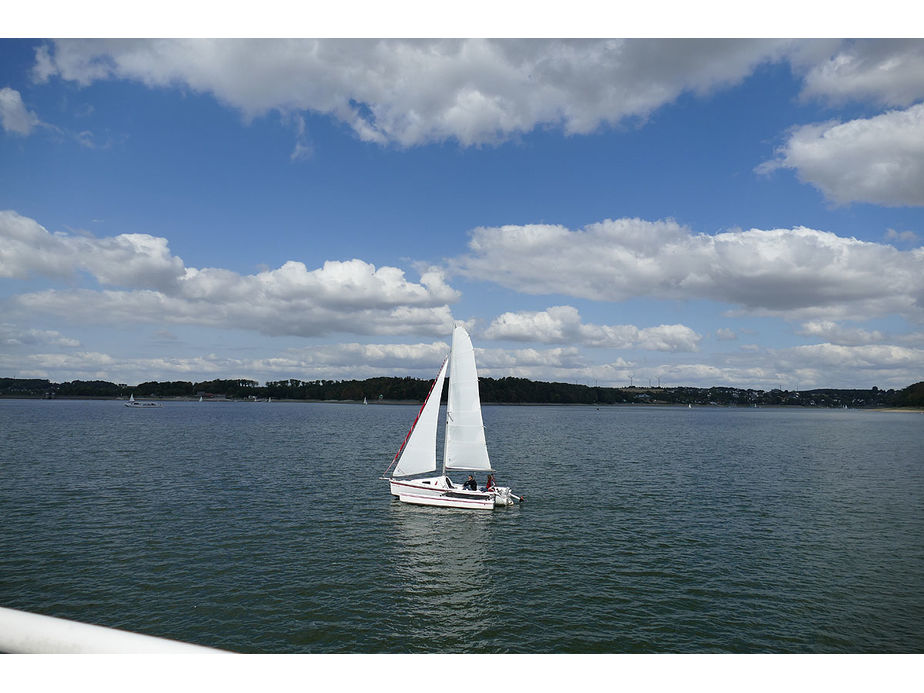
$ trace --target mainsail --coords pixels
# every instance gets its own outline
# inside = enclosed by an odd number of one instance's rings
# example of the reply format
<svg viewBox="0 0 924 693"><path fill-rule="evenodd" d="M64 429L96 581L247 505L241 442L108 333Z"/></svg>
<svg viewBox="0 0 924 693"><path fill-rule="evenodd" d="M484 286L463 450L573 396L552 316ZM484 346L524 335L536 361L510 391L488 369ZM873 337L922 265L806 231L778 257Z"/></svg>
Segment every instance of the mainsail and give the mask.
<svg viewBox="0 0 924 693"><path fill-rule="evenodd" d="M456 326L453 334L449 373L449 388L443 466L445 470L474 471L493 471L488 455L480 403L477 374L472 343L464 327Z"/></svg>
<svg viewBox="0 0 924 693"><path fill-rule="evenodd" d="M393 477L400 477L435 471L437 466L436 459L436 443L439 411L444 379L447 369L447 362L445 359L441 368L403 446L399 452L400 458L397 465L392 473Z"/></svg>

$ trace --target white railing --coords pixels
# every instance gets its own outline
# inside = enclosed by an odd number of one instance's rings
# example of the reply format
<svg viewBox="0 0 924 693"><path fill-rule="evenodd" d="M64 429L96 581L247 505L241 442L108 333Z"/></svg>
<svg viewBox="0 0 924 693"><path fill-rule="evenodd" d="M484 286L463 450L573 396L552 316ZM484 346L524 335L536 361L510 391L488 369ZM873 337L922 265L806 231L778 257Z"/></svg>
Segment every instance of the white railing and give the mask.
<svg viewBox="0 0 924 693"><path fill-rule="evenodd" d="M171 654L196 654L221 653L221 650L100 626L0 607L0 652L15 654L137 654L148 653Z"/></svg>

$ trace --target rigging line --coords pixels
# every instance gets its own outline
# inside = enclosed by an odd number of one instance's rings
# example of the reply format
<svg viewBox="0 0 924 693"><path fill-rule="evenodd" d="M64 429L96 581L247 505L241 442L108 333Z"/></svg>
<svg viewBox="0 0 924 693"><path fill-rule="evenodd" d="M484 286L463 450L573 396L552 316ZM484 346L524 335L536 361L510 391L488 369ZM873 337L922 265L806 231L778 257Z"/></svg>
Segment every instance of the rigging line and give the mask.
<svg viewBox="0 0 924 693"><path fill-rule="evenodd" d="M421 407L400 447L392 461L380 478L387 479L387 475L395 465L399 458L418 422L419 418L427 404L435 386L436 382L439 378L439 374L449 357L448 354L444 359L437 376L433 381Z"/></svg>

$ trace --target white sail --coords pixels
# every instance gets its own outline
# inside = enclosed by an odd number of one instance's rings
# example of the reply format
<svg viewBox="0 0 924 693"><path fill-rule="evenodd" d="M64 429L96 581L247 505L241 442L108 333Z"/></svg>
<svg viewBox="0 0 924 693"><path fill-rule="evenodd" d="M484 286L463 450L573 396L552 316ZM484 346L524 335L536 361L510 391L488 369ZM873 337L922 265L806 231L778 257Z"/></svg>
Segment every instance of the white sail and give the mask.
<svg viewBox="0 0 924 693"><path fill-rule="evenodd" d="M474 471L493 471L488 455L485 438L474 355L474 351L469 335L463 327L458 326L454 329L450 359L448 404L443 466L445 470Z"/></svg>
<svg viewBox="0 0 924 693"><path fill-rule="evenodd" d="M401 477L435 471L437 467L436 456L436 444L439 408L448 361L444 361L437 377L400 453L398 464L392 473L392 477Z"/></svg>

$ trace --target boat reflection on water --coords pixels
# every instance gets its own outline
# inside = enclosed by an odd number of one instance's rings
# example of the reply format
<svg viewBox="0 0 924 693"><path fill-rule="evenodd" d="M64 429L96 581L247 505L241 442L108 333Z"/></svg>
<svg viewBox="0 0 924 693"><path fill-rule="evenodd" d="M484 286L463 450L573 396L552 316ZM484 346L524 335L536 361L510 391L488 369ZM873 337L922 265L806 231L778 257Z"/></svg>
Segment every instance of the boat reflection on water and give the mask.
<svg viewBox="0 0 924 693"><path fill-rule="evenodd" d="M494 515L456 510L437 509L393 502L389 515L391 521L386 542L388 559L391 564L392 587L398 613L404 622L401 626L409 651L420 651L420 647L441 652L471 652L473 643L483 642L486 632L500 632L504 620L487 597L494 592L490 567L490 527Z"/></svg>

